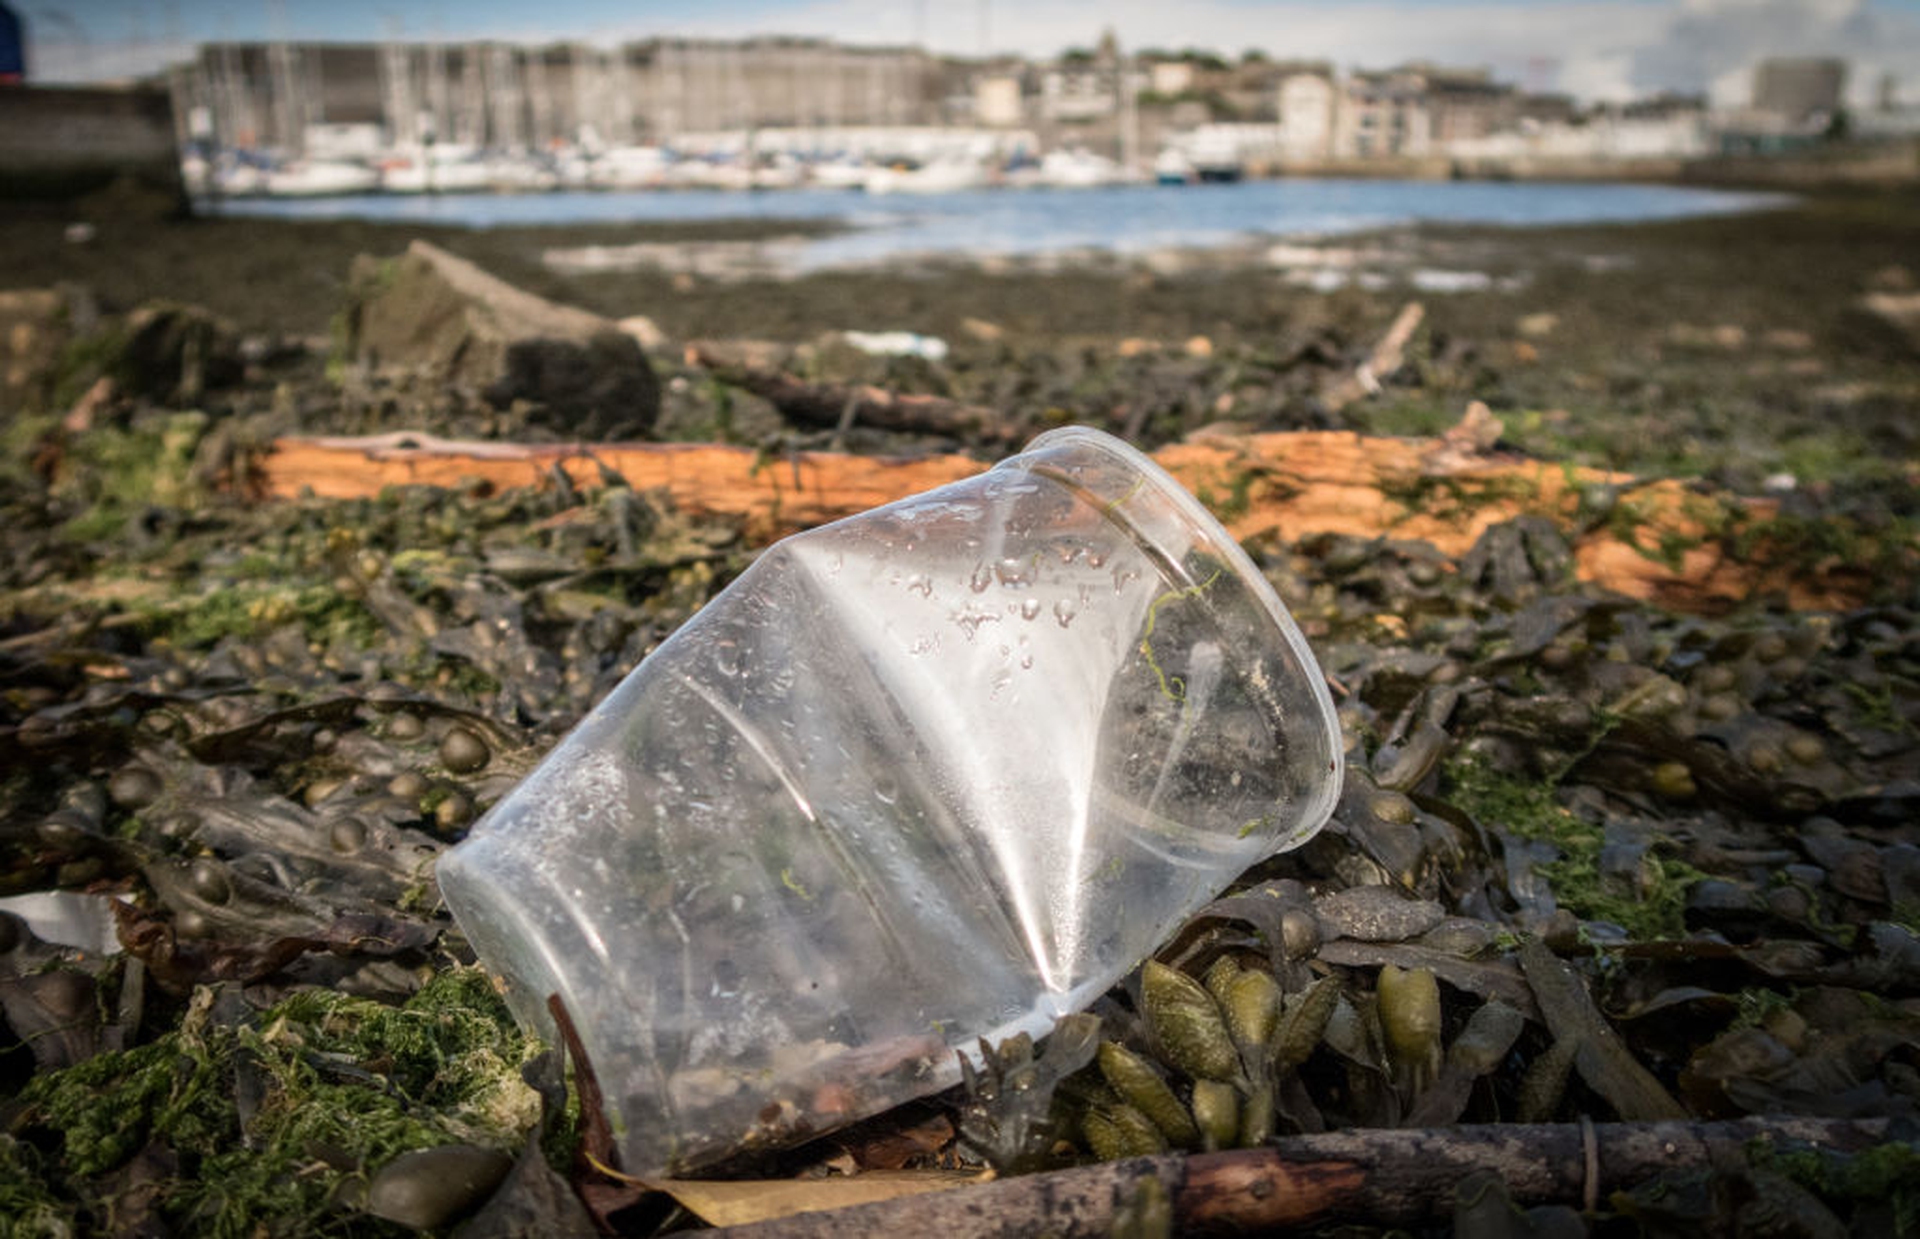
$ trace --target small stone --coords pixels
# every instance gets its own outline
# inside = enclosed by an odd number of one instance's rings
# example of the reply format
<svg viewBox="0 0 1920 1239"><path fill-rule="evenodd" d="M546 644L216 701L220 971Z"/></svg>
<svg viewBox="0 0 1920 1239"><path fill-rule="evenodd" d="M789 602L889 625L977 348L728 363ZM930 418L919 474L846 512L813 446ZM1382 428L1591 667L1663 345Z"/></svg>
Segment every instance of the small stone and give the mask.
<svg viewBox="0 0 1920 1239"><path fill-rule="evenodd" d="M484 1203L512 1169L514 1159L505 1153L472 1145L457 1144L403 1153L388 1162L374 1175L367 1191L366 1211L374 1216L419 1230L438 1229L466 1215Z"/></svg>

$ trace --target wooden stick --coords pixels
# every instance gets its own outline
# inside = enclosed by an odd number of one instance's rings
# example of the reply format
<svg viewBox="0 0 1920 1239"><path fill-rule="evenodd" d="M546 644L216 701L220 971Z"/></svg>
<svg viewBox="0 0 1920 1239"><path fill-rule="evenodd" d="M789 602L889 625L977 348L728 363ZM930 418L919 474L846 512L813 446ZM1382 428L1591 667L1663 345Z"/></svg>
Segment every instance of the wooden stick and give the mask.
<svg viewBox="0 0 1920 1239"><path fill-rule="evenodd" d="M936 434L1006 444L1024 437L1026 431L1005 421L995 410L928 395L898 394L876 386L810 383L780 371L752 366L723 355L716 347L695 342L686 348L686 361L704 367L722 381L766 398L786 417L806 425L844 430L855 422L871 428Z"/></svg>
<svg viewBox="0 0 1920 1239"><path fill-rule="evenodd" d="M1330 411L1336 412L1354 402L1381 391L1380 379L1393 373L1402 363L1405 349L1424 317L1424 306L1418 302L1409 302L1399 311L1388 330L1376 344L1366 360L1352 374L1337 381L1322 393L1321 399Z"/></svg>
<svg viewBox="0 0 1920 1239"><path fill-rule="evenodd" d="M1104 1237L1143 1202L1161 1199L1171 1204L1173 1233L1184 1235L1249 1235L1350 1220L1386 1225L1417 1225L1450 1215L1456 1186L1474 1170L1497 1174L1517 1204L1579 1203L1638 1183L1666 1170L1709 1167L1742 1156L1755 1139L1804 1141L1844 1150L1864 1149L1882 1138L1886 1122L1785 1117L1706 1123L1484 1125L1412 1130L1354 1130L1282 1139L1265 1148L1189 1156L1172 1154L1073 1168L921 1196L731 1228L740 1239L817 1239L850 1234L937 1235L942 1239L980 1239L1011 1234Z"/></svg>

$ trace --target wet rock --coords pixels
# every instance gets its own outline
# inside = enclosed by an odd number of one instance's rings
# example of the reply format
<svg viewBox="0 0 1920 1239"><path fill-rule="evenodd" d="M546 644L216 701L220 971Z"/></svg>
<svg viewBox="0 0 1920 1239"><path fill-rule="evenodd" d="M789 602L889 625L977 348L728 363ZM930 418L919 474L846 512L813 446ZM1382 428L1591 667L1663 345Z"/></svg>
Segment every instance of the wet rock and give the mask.
<svg viewBox="0 0 1920 1239"><path fill-rule="evenodd" d="M1431 930L1445 918L1444 909L1436 902L1409 899L1384 886L1362 886L1330 894L1316 900L1314 910L1327 937L1345 937L1365 941L1403 941Z"/></svg>
<svg viewBox="0 0 1920 1239"><path fill-rule="evenodd" d="M651 427L659 409L659 387L640 343L612 321L581 309L556 304L517 288L426 242L415 241L404 256L383 261L364 256L355 263L350 279L346 348L349 359L377 373L465 389L499 410L525 400L534 410L528 420L569 436L600 438L638 435Z"/></svg>
<svg viewBox="0 0 1920 1239"><path fill-rule="evenodd" d="M1802 846L1811 858L1827 871L1828 883L1841 894L1873 904L1887 903L1887 886L1882 871L1879 849L1862 841L1844 838L1815 836L1801 839Z"/></svg>
<svg viewBox="0 0 1920 1239"><path fill-rule="evenodd" d="M376 1172L368 1188L366 1210L375 1216L420 1230L438 1229L472 1212L495 1190L513 1168L514 1158L497 1150L470 1145L449 1145L401 1154Z"/></svg>
<svg viewBox="0 0 1920 1239"><path fill-rule="evenodd" d="M1734 923L1750 927L1756 924L1764 916L1767 906L1765 899L1757 892L1745 884L1718 878L1706 878L1689 887L1686 904L1689 921L1719 926Z"/></svg>
<svg viewBox="0 0 1920 1239"><path fill-rule="evenodd" d="M0 980L0 1014L18 1041L31 1047L36 1064L43 1070L57 1069L90 1059L101 1047L100 1032L101 1016L96 983L90 975L67 967Z"/></svg>
<svg viewBox="0 0 1920 1239"><path fill-rule="evenodd" d="M179 406L197 403L208 391L235 383L243 373L239 337L232 325L199 307L170 302L154 302L136 309L127 319L123 347L112 371L119 385L129 392Z"/></svg>

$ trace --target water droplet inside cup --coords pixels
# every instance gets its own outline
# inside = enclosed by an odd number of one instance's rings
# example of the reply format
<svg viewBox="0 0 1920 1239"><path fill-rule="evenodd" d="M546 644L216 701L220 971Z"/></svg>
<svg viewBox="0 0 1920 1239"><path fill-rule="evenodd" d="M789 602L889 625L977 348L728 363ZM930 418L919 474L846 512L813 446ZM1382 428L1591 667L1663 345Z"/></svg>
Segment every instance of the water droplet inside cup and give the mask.
<svg viewBox="0 0 1920 1239"><path fill-rule="evenodd" d="M873 788L876 798L885 804L891 805L897 802L899 795L899 786L889 775L881 774L876 777Z"/></svg>
<svg viewBox="0 0 1920 1239"><path fill-rule="evenodd" d="M1003 587L1011 589L1024 588L1032 583L1032 565L1026 564L1017 559L1002 559L994 565L994 575Z"/></svg>
<svg viewBox="0 0 1920 1239"><path fill-rule="evenodd" d="M991 611L980 609L969 609L954 613L952 618L969 640L973 639L978 629L984 622L999 622L1000 617Z"/></svg>
<svg viewBox="0 0 1920 1239"><path fill-rule="evenodd" d="M993 575L988 565L983 562L976 567L971 576L969 582L970 589L976 593L984 592L992 583Z"/></svg>
<svg viewBox="0 0 1920 1239"><path fill-rule="evenodd" d="M909 591L918 592L924 597L930 597L933 589L931 578L921 573L914 573L907 578L906 587Z"/></svg>
<svg viewBox="0 0 1920 1239"><path fill-rule="evenodd" d="M743 670L742 655L737 643L730 641L724 641L717 644L714 651L713 661L716 669L725 677L737 678Z"/></svg>
<svg viewBox="0 0 1920 1239"><path fill-rule="evenodd" d="M1067 628L1077 614L1077 608L1074 603L1066 599L1062 599L1055 602L1053 609L1053 614L1060 627Z"/></svg>
<svg viewBox="0 0 1920 1239"><path fill-rule="evenodd" d="M1036 598L1029 597L1019 604L1019 615L1026 620L1033 620L1039 614L1041 607L1040 601Z"/></svg>

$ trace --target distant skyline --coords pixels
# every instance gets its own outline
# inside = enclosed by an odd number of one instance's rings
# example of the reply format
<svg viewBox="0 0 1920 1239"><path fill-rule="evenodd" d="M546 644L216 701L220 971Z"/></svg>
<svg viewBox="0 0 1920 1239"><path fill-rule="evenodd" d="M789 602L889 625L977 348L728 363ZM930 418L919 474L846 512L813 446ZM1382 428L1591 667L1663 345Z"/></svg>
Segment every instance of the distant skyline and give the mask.
<svg viewBox="0 0 1920 1239"><path fill-rule="evenodd" d="M493 39L531 43L579 40L601 45L660 36L737 38L760 34L814 35L856 44L922 44L934 52L975 57L986 51L1044 58L1071 46L1091 46L1110 27L1127 51L1199 47L1233 58L1254 47L1276 58L1326 59L1343 69L1382 68L1420 57L1449 65L1485 67L1527 89L1564 91L1587 101L1624 99L1663 90L1706 92L1720 105L1747 101L1753 63L1768 56L1833 55L1850 61L1849 99L1859 105L1875 97L1882 76L1892 75L1901 100L1920 103L1920 0L1238 0L1017 0L648 0L565 0L533 7L520 0L154 0L6 0L28 25L30 76L41 81L102 80L153 72L207 41L288 39L340 41Z"/></svg>

